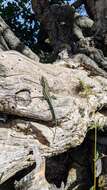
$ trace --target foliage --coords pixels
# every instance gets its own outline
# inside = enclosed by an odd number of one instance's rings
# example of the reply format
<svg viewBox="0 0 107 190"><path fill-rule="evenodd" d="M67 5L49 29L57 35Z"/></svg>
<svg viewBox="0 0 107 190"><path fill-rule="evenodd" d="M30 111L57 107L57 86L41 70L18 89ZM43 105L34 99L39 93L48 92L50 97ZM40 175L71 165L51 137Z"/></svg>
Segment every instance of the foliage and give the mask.
<svg viewBox="0 0 107 190"><path fill-rule="evenodd" d="M27 0L16 0L12 1L8 0L1 0L0 3L0 13L2 17L15 33L21 40L22 41L27 45L32 48L33 46L36 42L37 36L37 32L39 28L39 23L36 21L35 23L35 16L32 11L31 8L31 1Z"/></svg>
<svg viewBox="0 0 107 190"><path fill-rule="evenodd" d="M83 97L87 97L92 94L93 94L92 89L92 87L90 85L86 84L85 83L85 82L80 79L79 78L79 83L80 93L79 94Z"/></svg>
<svg viewBox="0 0 107 190"><path fill-rule="evenodd" d="M39 23L35 18L35 16L32 11L31 8L31 0L1 0L0 3L0 14L2 17L11 28L18 38L32 49L34 50L35 49L35 45L37 42L39 27L40 24ZM56 3L56 1L61 2L71 2L68 0L54 0ZM78 11L84 10L80 8ZM53 4L53 1L52 2ZM82 12L83 14L83 11Z"/></svg>
<svg viewBox="0 0 107 190"><path fill-rule="evenodd" d="M94 163L93 172L93 179L94 183L92 187L91 186L90 190L96 190L97 181L96 178L96 171L97 173L96 168L96 164L97 160L103 158L103 154L102 156L101 152L99 152L97 145L97 130L101 129L102 130L103 130L103 126L99 125L99 123L92 123L92 124L89 128L89 130L93 130L94 128L94 149L93 147L94 151L94 153L93 157L94 155L93 159ZM103 176L101 176L103 175L99 176L98 185L98 187L104 187L105 182Z"/></svg>
<svg viewBox="0 0 107 190"><path fill-rule="evenodd" d="M96 128L97 128L97 130L105 131L104 130L104 126L98 123L93 123L93 121L91 125L88 129L88 130L92 130Z"/></svg>

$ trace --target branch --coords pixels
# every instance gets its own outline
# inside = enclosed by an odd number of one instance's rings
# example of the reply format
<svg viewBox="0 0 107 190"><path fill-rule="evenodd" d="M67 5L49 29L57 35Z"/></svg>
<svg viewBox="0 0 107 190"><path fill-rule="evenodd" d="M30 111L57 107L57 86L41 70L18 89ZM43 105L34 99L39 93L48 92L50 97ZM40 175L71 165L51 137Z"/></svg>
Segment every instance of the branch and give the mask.
<svg viewBox="0 0 107 190"><path fill-rule="evenodd" d="M16 50L20 52L26 56L36 61L39 61L39 59L37 55L33 52L32 53L31 49L24 45L15 35L10 28L4 21L1 16L0 19L0 37L1 35L0 39L3 39L0 41L1 47L1 49L4 50Z"/></svg>
<svg viewBox="0 0 107 190"><path fill-rule="evenodd" d="M76 1L72 4L70 5L76 8L75 9L79 8L83 3L83 0L78 0Z"/></svg>

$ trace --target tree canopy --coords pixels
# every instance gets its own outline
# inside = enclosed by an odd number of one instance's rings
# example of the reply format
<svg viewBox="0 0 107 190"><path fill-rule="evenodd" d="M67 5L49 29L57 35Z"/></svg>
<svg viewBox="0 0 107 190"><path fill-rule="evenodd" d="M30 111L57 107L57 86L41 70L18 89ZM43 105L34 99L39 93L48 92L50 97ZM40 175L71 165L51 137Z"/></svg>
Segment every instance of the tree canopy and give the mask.
<svg viewBox="0 0 107 190"><path fill-rule="evenodd" d="M36 42L37 36L37 32L39 28L39 23L37 22L35 22L35 17L31 9L31 2L28 0L18 0L20 1L14 0L15 1L7 0L2 0L1 3L0 9L0 13L2 17L15 33L19 39L25 43L27 45L32 48L34 43Z"/></svg>
<svg viewBox="0 0 107 190"><path fill-rule="evenodd" d="M31 1L29 0L18 0L20 1L14 0L1 0L0 3L0 14L2 17L11 28L16 35L24 44L28 46L34 51L35 51L35 44L37 43L39 27L40 27L40 23L35 19L35 15L32 10L31 7ZM78 10L82 15L86 14L83 4ZM71 1L65 0L65 3L71 3ZM52 3L56 3L54 2L52 1Z"/></svg>

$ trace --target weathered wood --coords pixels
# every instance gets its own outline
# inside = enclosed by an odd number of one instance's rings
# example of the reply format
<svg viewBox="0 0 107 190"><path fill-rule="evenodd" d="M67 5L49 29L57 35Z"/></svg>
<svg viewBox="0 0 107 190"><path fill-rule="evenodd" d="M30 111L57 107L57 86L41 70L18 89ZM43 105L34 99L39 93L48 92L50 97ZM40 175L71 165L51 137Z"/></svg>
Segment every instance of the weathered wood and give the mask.
<svg viewBox="0 0 107 190"><path fill-rule="evenodd" d="M44 172L45 172L44 157L50 157L54 155L57 155L66 151L73 147L80 145L83 141L86 135L88 127L92 125L92 123L98 123L102 127L107 125L107 117L105 113L100 110L107 107L107 79L102 76L98 76L100 73L95 72L93 77L93 70L88 70L81 61L81 57L76 56L72 59L68 58L55 62L52 66L51 64L44 65L38 62L33 61L21 54L14 51L8 51L6 52L0 52L0 112L7 115L6 120L6 123L0 124L0 139L1 165L0 169L1 177L1 184L18 172L36 163L36 165L43 165L42 169L39 168L40 174L42 170L42 178L44 182L40 186L40 190L46 184L46 189L48 188L48 184L45 179ZM52 116L47 101L43 99L42 88L40 81L42 75L46 77L50 87L50 93L57 98L52 100L53 105L58 121L60 121L60 125L56 127L52 125ZM32 176L36 173L36 178L39 174L35 169L31 175L33 179L32 183L29 179L29 183L31 184L30 189L34 189L36 179ZM38 150L40 157L35 157L35 150ZM83 58L83 62L85 61L87 57ZM105 76L106 72L100 74ZM2 114L1 117L1 122L5 120L2 120ZM5 164L4 161L5 156L6 157ZM55 136L53 141L54 134Z"/></svg>
<svg viewBox="0 0 107 190"><path fill-rule="evenodd" d="M45 136L49 143L52 149L60 147L60 140L62 149L61 147L60 153L67 149L66 144L61 142L65 142L64 136L68 137L68 141L69 143L68 148L79 145L83 140L88 126L92 119L88 118L86 113L90 114L93 112L93 108L91 105L93 101L97 102L94 109L96 111L98 107L102 106L102 99L105 106L106 102L106 87L101 85L101 83L106 83L106 79L102 78L101 76L99 81L98 79L99 77L89 77L87 72L78 67L74 69L70 68L65 68L66 66L55 65L44 65L36 63L28 59L22 55L15 52L9 51L11 52L2 52L0 55L1 70L0 93L0 111L12 115L17 116L35 121L35 123L42 123L36 128L42 131L43 136ZM51 94L57 98L52 100L53 104L56 114L57 119L61 122L61 126L57 126L57 128L54 143L52 140L53 134L55 130L55 127L52 127L52 117L47 101L43 100L42 87L40 83L40 79L43 74L47 78L51 90ZM90 93L83 96L81 92L80 85L81 80L86 86L90 86ZM80 127L83 132L83 136L81 140L79 137L79 133ZM83 110L84 118L80 112L81 108ZM72 65L73 60L69 60L68 63ZM72 114L74 114L74 110L78 113L76 116ZM71 131L72 138L68 135ZM78 136L74 136L76 132L78 132ZM49 131L49 135L47 134L47 130ZM102 91L99 95L99 90ZM59 144L57 146L57 139ZM64 62L66 65L66 61L61 61ZM86 102L88 98L88 103Z"/></svg>
<svg viewBox="0 0 107 190"><path fill-rule="evenodd" d="M53 65L50 64L44 65L40 63L38 57L28 48L21 43L6 24L0 16L0 22L1 26L0 31L0 109L0 188L4 190L10 179L15 189L30 190L56 190L59 189L47 183L45 175L45 160L70 150L70 149L78 146L83 142L88 130L88 127L98 125L101 129L107 126L107 62L105 57L101 53L99 60L98 54L93 54L93 49L98 50L87 44L86 45L91 50L91 54L87 56L83 54L76 55L71 58L62 56L61 60L57 60ZM47 101L44 99L42 86L40 81L42 76L46 78L49 84L50 90L50 94L56 98L51 98L53 107L58 121L58 126L53 126L53 120L51 111ZM104 19L105 19L104 14L102 17L102 11L105 10L103 5L101 8L97 7L97 3L103 4L99 1L93 5L93 1L88 3L88 7L96 23L100 23L99 27L101 31L101 20L103 20L103 29L105 37L105 43L106 41L106 27ZM84 19L77 15L76 26L78 30L74 31L75 36L80 40L86 40L84 33L84 29L88 28L92 29L93 21L84 17ZM78 166L74 165L69 172L69 177L75 175L75 178L72 178L72 182L65 187L63 181L60 190L64 190L72 185L76 180L76 174L79 173ZM22 52L22 54L13 51L5 51L12 49ZM59 37L63 37L63 33L59 33ZM54 36L54 30L50 31ZM70 28L65 26L67 31ZM71 22L72 18L71 16L70 25L71 28ZM50 18L51 25L53 22ZM69 39L68 42L72 43ZM78 3L74 5L78 6ZM28 57L21 55L23 54ZM65 30L64 33L66 35ZM57 40L56 43L58 45Z"/></svg>

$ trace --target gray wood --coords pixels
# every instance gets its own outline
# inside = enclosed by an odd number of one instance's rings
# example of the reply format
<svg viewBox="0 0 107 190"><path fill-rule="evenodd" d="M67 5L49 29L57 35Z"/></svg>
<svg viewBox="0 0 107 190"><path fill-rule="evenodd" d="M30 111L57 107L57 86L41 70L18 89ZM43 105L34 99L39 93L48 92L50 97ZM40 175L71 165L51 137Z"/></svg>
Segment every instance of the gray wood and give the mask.
<svg viewBox="0 0 107 190"><path fill-rule="evenodd" d="M107 107L107 79L102 76L94 75L96 76L91 76L91 70L86 70L80 62L78 62L78 56L75 56L73 59L67 58L57 61L52 65L50 64L44 65L38 62L33 61L18 52L12 51L5 52L0 52L0 57L0 112L7 116L1 121L0 128L0 162L1 184L18 172L27 167L36 163L40 167L31 174L31 177L35 172L37 178L40 175L44 182L40 186L40 190L46 183L46 190L48 187L45 177L45 164L44 157L49 157L66 151L73 147L80 145L83 141L86 135L88 127L95 123L99 124L102 127L107 124L107 117L105 113L100 113L97 108ZM41 75L46 77L50 87L50 93L57 98L52 100L57 119L62 123L57 127L51 126L52 122L52 116L47 101L43 99L42 88L40 82ZM32 185L29 189L34 189ZM81 85L85 86L83 90ZM35 178L32 184L35 184ZM88 87L89 91L86 91ZM53 139L55 132L55 138ZM2 120L3 115L1 115Z"/></svg>

